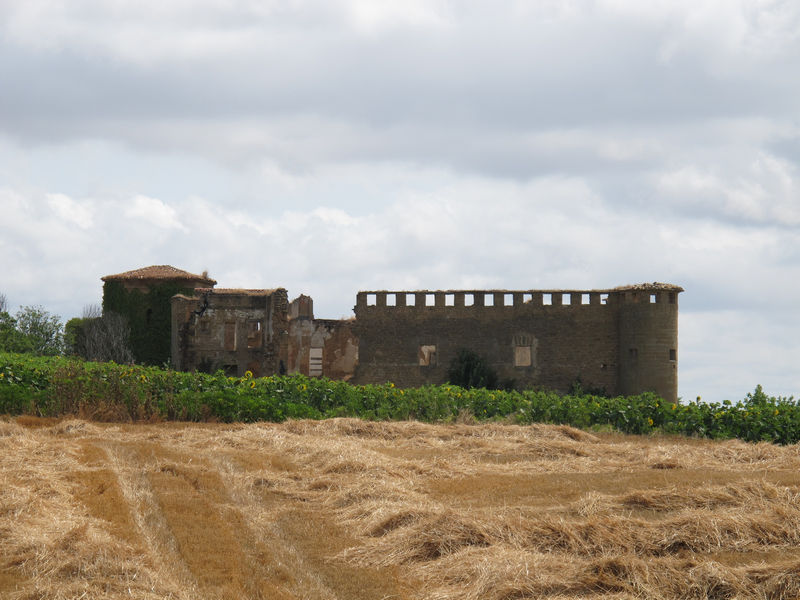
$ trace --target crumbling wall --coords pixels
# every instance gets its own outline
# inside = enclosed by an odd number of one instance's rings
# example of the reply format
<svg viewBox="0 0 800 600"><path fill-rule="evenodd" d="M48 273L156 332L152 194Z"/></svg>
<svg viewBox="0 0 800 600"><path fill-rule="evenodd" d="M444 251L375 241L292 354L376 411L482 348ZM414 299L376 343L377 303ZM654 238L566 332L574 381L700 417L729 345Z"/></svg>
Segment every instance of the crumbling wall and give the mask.
<svg viewBox="0 0 800 600"><path fill-rule="evenodd" d="M355 332L359 342L359 362L353 381L357 383L395 382L399 386L408 387L447 382L448 368L460 349L474 350L497 372L500 382L519 388L541 387L563 391L579 380L585 388L603 389L612 395L620 391L620 371L629 378L629 365L620 365L620 316L626 319L622 327L636 332L636 343L663 337L657 346L647 346L648 356L672 369L667 351L661 357L662 343L676 347L677 325L677 308L664 310L664 318L648 321L643 317L633 317L633 313L620 311L620 291L616 290L474 291L361 292L357 295ZM640 369L634 386L640 391L658 388L665 397L676 397L677 378L673 387L648 378L648 369ZM664 296L657 309L662 310L668 294Z"/></svg>
<svg viewBox="0 0 800 600"><path fill-rule="evenodd" d="M296 318L289 321L289 351L288 368L290 373L299 373L310 376L321 376L346 381L352 379L358 360L358 341L353 331L353 320L326 320L306 318Z"/></svg>
<svg viewBox="0 0 800 600"><path fill-rule="evenodd" d="M288 359L288 299L285 289L270 290L208 290L192 296L180 295L172 297L172 360L174 368L181 370L197 370L211 372L220 369L233 376L243 376L248 369L256 376L285 372Z"/></svg>

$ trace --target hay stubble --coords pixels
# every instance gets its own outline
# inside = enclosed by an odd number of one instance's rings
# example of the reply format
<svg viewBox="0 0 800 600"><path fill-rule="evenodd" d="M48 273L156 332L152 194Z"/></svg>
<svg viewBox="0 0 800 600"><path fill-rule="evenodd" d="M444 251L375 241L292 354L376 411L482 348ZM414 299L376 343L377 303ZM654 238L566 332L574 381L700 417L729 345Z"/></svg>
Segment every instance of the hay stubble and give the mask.
<svg viewBox="0 0 800 600"><path fill-rule="evenodd" d="M0 423L0 597L14 599L99 597L116 598L435 598L439 599L586 598L794 598L800 595L800 452L797 446L590 434L566 427L362 422L350 419L249 425L123 425L28 419Z"/></svg>

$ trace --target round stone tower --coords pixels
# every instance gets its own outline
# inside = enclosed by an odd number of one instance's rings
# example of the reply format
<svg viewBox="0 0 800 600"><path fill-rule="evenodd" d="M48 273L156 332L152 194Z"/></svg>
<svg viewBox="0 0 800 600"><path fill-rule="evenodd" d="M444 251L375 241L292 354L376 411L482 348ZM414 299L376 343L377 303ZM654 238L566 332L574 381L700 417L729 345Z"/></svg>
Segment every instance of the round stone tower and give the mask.
<svg viewBox="0 0 800 600"><path fill-rule="evenodd" d="M653 391L669 402L675 402L677 398L678 383L677 376L678 326L678 294L684 290L678 286L660 283L652 283L618 288L614 290L614 298L618 311L619 342L618 377L618 394L629 395Z"/></svg>

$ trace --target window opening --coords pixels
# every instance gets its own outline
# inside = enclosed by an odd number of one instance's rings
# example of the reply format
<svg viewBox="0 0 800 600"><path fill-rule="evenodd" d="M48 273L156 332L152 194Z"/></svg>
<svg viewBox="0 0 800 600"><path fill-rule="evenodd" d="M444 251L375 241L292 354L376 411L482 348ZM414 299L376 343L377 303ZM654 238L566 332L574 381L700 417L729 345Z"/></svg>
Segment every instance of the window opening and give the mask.
<svg viewBox="0 0 800 600"><path fill-rule="evenodd" d="M436 366L436 345L420 345L419 350L419 366Z"/></svg>
<svg viewBox="0 0 800 600"><path fill-rule="evenodd" d="M494 306L494 294L490 293L486 293L485 295L484 293L484 306Z"/></svg>
<svg viewBox="0 0 800 600"><path fill-rule="evenodd" d="M262 331L261 322L257 320L248 321L247 326L247 347L251 349L261 347L262 343Z"/></svg>
<svg viewBox="0 0 800 600"><path fill-rule="evenodd" d="M601 292L600 297L601 304L606 304L608 303L609 295L608 293L602 293Z"/></svg>
<svg viewBox="0 0 800 600"><path fill-rule="evenodd" d="M518 345L519 346L515 346L514 359L514 366L519 367L530 367L532 364L532 357L531 346L527 345L522 346Z"/></svg>
<svg viewBox="0 0 800 600"><path fill-rule="evenodd" d="M406 293L406 306L416 306L416 295L412 293Z"/></svg>
<svg viewBox="0 0 800 600"><path fill-rule="evenodd" d="M377 294L367 294L367 306L376 306L377 304Z"/></svg>
<svg viewBox="0 0 800 600"><path fill-rule="evenodd" d="M581 304L586 305L590 304L590 294L588 293L585 293L581 294Z"/></svg>
<svg viewBox="0 0 800 600"><path fill-rule="evenodd" d="M670 349L669 352L669 360L672 361L676 361L676 349Z"/></svg>
<svg viewBox="0 0 800 600"><path fill-rule="evenodd" d="M523 296L523 303L528 303L532 302L533 296L531 293L524 293Z"/></svg>
<svg viewBox="0 0 800 600"><path fill-rule="evenodd" d="M386 305L392 307L396 306L397 301L396 296L396 294L392 293L390 293L386 295Z"/></svg>
<svg viewBox="0 0 800 600"><path fill-rule="evenodd" d="M552 294L548 293L544 293L543 295L542 293L542 301L543 305L552 305Z"/></svg>
<svg viewBox="0 0 800 600"><path fill-rule="evenodd" d="M455 295L453 294L445 294L445 306L455 306Z"/></svg>
<svg viewBox="0 0 800 600"><path fill-rule="evenodd" d="M224 326L224 349L228 351L234 351L236 348L236 322L226 322Z"/></svg>
<svg viewBox="0 0 800 600"><path fill-rule="evenodd" d="M316 377L321 376L323 372L323 348L310 348L309 353L309 376Z"/></svg>
<svg viewBox="0 0 800 600"><path fill-rule="evenodd" d="M473 306L474 304L474 294L470 293L466 293L464 297L464 305L467 306Z"/></svg>
<svg viewBox="0 0 800 600"><path fill-rule="evenodd" d="M657 302L657 295L655 294L650 294L649 296L649 300L651 304L653 304Z"/></svg>

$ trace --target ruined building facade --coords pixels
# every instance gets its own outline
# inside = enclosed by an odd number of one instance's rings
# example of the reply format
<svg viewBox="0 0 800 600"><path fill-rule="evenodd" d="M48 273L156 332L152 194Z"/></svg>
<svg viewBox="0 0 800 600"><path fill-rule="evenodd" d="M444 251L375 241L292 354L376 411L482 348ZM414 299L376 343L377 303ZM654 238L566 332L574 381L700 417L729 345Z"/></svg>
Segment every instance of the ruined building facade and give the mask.
<svg viewBox="0 0 800 600"><path fill-rule="evenodd" d="M670 400L677 399L677 327L679 286L654 283L603 290L575 290L358 292L355 310L355 331L359 345L359 363L354 378L359 382L380 382L390 380L400 386L413 387L446 381L448 368L461 348L477 352L497 372L499 379L521 389L537 387L565 391L578 380L586 387L602 389L611 394L632 394L651 390Z"/></svg>
<svg viewBox="0 0 800 600"><path fill-rule="evenodd" d="M172 366L177 369L213 371L222 367L229 375L291 373L329 377L361 384L391 381L402 388L447 382L449 365L461 349L474 350L496 371L500 380L520 389L536 387L566 391L578 380L587 388L603 389L610 394L633 394L650 390L673 402L677 397L677 342L678 286L656 283L597 290L374 291L357 293L354 319L335 320L314 318L312 298L302 295L290 302L286 290L218 289L199 280L193 288L171 296L169 329Z"/></svg>

